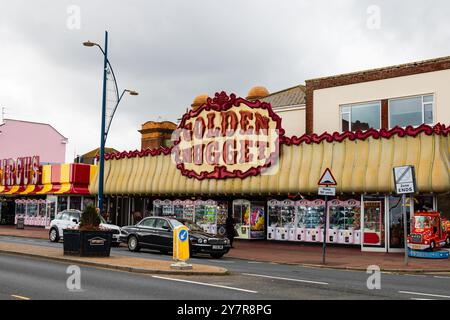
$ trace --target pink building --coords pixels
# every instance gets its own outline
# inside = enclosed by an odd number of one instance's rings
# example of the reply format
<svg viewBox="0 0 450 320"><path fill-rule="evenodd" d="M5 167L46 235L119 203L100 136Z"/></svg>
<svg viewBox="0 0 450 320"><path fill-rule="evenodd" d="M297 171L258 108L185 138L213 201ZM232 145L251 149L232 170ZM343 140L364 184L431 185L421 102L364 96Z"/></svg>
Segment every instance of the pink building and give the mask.
<svg viewBox="0 0 450 320"><path fill-rule="evenodd" d="M4 119L4 123L0 123L0 159L4 159L21 157L39 155L41 163L65 163L66 146L69 140L65 137L49 124L25 121L9 119Z"/></svg>

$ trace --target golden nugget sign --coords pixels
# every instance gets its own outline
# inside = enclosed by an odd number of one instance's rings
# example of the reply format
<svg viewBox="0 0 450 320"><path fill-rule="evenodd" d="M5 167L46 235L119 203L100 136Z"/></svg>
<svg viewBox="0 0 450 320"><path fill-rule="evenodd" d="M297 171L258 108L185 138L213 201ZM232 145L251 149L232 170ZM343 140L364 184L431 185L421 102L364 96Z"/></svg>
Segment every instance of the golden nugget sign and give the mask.
<svg viewBox="0 0 450 320"><path fill-rule="evenodd" d="M174 146L172 150L172 158L183 175L199 179L212 178L220 179L237 177L242 178L259 174L278 160L280 137L284 136L284 131L281 127L281 118L273 112L270 104L258 101L252 102L223 92L208 100L207 103L195 110L191 110L184 115L179 126L173 136Z"/></svg>
<svg viewBox="0 0 450 320"><path fill-rule="evenodd" d="M39 180L39 166L40 168L39 156L35 156L31 157L26 157L14 159L6 159L0 160L0 185L5 186L19 186L34 185L38 184Z"/></svg>

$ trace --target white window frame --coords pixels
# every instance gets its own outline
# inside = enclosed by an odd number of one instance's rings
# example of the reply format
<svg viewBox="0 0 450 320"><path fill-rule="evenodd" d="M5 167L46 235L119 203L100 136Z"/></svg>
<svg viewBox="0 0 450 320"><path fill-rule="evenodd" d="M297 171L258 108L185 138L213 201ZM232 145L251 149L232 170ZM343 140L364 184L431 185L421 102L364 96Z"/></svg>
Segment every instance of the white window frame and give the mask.
<svg viewBox="0 0 450 320"><path fill-rule="evenodd" d="M358 103L342 104L340 106L340 110L339 117L340 123L339 128L340 126L340 131L343 132L342 123L342 115L344 114L348 114L349 116L349 131L352 132L356 132L352 130L352 119L351 110L348 112L343 112L343 108L349 107L350 109L354 107L360 106L366 104L373 104L377 103L379 106L379 118L380 128L374 128L379 131L382 127L382 118L381 120L382 112L382 101L380 100L371 100L373 101L359 102Z"/></svg>
<svg viewBox="0 0 450 320"><path fill-rule="evenodd" d="M391 122L391 101L405 100L414 98L421 97L422 101L422 119L421 124L417 125L419 126L425 123L425 105L432 103L432 111L433 117L432 124L428 124L430 125L434 125L435 121L435 93L429 93L427 94L421 94L417 95L409 96L394 98L388 100L388 125L389 129L392 129ZM424 102L424 97L427 97L425 96L430 96L433 98L432 102ZM401 128L405 128L407 127L403 127Z"/></svg>

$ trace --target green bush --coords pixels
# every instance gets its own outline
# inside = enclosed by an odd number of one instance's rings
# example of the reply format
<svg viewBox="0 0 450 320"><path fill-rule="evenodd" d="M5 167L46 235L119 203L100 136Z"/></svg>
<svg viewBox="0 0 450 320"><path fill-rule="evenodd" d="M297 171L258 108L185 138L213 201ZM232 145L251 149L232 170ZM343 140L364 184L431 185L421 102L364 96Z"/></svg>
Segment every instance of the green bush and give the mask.
<svg viewBox="0 0 450 320"><path fill-rule="evenodd" d="M84 210L81 216L80 227L80 229L89 230L98 230L101 222L100 216L95 207L91 205L88 205Z"/></svg>

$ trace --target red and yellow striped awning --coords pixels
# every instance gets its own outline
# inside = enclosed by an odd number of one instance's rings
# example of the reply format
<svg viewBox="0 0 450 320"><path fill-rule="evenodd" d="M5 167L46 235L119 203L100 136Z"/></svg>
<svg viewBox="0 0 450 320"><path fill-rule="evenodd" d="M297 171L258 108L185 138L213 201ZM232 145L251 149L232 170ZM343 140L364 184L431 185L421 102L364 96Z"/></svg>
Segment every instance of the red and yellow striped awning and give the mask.
<svg viewBox="0 0 450 320"><path fill-rule="evenodd" d="M63 164L59 165L42 165L41 170L41 179L40 183L36 185L18 186L0 186L0 195L16 196L19 195L37 195L56 194L54 195L68 194L89 195L89 184L92 176L96 173L97 167L93 165L81 164Z"/></svg>

